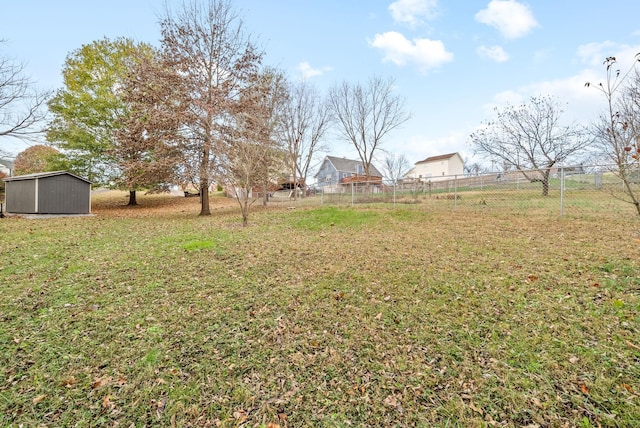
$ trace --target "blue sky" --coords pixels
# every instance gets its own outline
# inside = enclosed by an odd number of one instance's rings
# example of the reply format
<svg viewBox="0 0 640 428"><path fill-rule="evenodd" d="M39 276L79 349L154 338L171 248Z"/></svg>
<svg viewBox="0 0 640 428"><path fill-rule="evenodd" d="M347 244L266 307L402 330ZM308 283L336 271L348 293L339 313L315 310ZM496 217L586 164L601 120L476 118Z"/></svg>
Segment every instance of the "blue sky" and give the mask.
<svg viewBox="0 0 640 428"><path fill-rule="evenodd" d="M235 0L233 4L243 19L245 28L266 51L265 63L280 67L293 79L305 78L322 90L342 81L363 82L374 74L394 77L398 93L405 98L412 118L383 143L388 152L405 155L412 164L429 156L458 151L468 161L476 160L468 143L469 133L493 116L492 107L524 101L531 95L553 95L567 105L566 120L586 123L594 119L605 102L599 92L583 87L586 81L598 82L604 79L603 59L614 55L623 63L629 63L640 50L640 3L629 0L530 0ZM107 2L71 0L46 1L24 0L12 2L3 1L0 38L5 40L0 52L26 64L27 71L42 89L57 89L61 83L60 71L67 55L84 44L106 37L126 37L155 44L159 41L158 19L163 14L165 0L111 0ZM355 156L350 146L330 137L332 155ZM27 147L23 142L0 141L1 148L16 153ZM183 0L166 0L171 8L179 7Z"/></svg>

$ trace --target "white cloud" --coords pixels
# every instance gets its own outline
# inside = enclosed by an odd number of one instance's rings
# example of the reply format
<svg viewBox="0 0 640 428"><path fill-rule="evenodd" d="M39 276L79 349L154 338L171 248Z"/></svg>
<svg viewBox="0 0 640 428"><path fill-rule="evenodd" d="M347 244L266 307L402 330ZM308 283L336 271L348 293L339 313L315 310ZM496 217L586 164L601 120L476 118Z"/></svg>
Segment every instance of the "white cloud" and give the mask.
<svg viewBox="0 0 640 428"><path fill-rule="evenodd" d="M485 46L479 46L476 51L479 55L490 59L497 62L505 62L509 60L509 56L504 50L501 46L493 46L489 47Z"/></svg>
<svg viewBox="0 0 640 428"><path fill-rule="evenodd" d="M297 67L301 74L302 79L305 80L315 76L320 76L327 72L331 71L332 67L313 68L308 62L301 62Z"/></svg>
<svg viewBox="0 0 640 428"><path fill-rule="evenodd" d="M493 27L500 31L505 38L512 39L523 37L538 25L538 24L531 10L525 5L514 0L491 0L486 9L479 11L475 16L476 21Z"/></svg>
<svg viewBox="0 0 640 428"><path fill-rule="evenodd" d="M603 63L605 58L611 55L611 52L616 49L616 43L609 41L597 43L590 43L579 46L577 54L582 63L592 66L596 66Z"/></svg>
<svg viewBox="0 0 640 428"><path fill-rule="evenodd" d="M421 72L425 73L442 65L453 60L453 54L447 51L442 41L417 38L419 39L408 40L401 34L393 31L375 35L374 40L370 42L371 46L380 49L384 52L384 61L389 61L399 66L403 66L407 64L416 64L419 68Z"/></svg>
<svg viewBox="0 0 640 428"><path fill-rule="evenodd" d="M423 19L433 19L436 15L436 9L438 4L438 0L398 0L390 4L389 9L393 18L396 22L405 23L413 27L414 27L423 23Z"/></svg>

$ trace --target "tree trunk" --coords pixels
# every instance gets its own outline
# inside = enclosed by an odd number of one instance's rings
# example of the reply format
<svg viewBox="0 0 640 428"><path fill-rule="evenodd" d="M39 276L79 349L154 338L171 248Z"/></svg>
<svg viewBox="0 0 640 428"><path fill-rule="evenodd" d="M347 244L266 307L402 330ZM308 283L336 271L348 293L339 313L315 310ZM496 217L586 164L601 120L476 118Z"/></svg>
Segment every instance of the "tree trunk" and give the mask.
<svg viewBox="0 0 640 428"><path fill-rule="evenodd" d="M546 169L542 174L542 196L544 197L548 196L549 190L549 181L550 169Z"/></svg>
<svg viewBox="0 0 640 428"><path fill-rule="evenodd" d="M622 173L620 175L624 185L627 193L631 199L631 203L635 206L638 215L640 215L640 199L637 198L632 185L631 180L628 176L624 167L620 166L619 165L619 169Z"/></svg>
<svg viewBox="0 0 640 428"><path fill-rule="evenodd" d="M207 178L201 179L200 192L201 210L198 216L207 216L211 215L210 207L209 202L209 192L208 190L209 186L209 182Z"/></svg>
<svg viewBox="0 0 640 428"><path fill-rule="evenodd" d="M130 190L129 193L129 200L127 206L137 206L136 191L137 190Z"/></svg>
<svg viewBox="0 0 640 428"><path fill-rule="evenodd" d="M248 200L248 193L246 193L245 200L241 203L241 207L243 223L242 224L245 228L248 224L249 211Z"/></svg>
<svg viewBox="0 0 640 428"><path fill-rule="evenodd" d="M264 185L263 186L263 206L267 206L269 199L268 185L266 184Z"/></svg>

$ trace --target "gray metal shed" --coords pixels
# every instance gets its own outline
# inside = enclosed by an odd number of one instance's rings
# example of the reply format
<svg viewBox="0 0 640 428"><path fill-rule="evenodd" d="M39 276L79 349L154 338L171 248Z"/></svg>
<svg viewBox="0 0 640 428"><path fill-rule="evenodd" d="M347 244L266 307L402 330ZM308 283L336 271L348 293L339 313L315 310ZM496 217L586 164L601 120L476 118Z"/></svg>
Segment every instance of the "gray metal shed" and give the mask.
<svg viewBox="0 0 640 428"><path fill-rule="evenodd" d="M89 214L91 207L91 182L66 171L51 172L32 174L4 178L6 185L5 192L6 212L20 214Z"/></svg>

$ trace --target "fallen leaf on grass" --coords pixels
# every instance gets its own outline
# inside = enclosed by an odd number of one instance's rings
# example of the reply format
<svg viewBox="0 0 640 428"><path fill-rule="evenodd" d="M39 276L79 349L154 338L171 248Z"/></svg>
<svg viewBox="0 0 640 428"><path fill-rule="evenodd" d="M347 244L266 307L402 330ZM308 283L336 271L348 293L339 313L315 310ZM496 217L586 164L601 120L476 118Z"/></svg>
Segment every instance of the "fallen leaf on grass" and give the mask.
<svg viewBox="0 0 640 428"><path fill-rule="evenodd" d="M587 395L589 394L589 390L587 386L585 384L581 383L580 382L579 387L580 391L585 394Z"/></svg>
<svg viewBox="0 0 640 428"><path fill-rule="evenodd" d="M377 320L381 320L382 316L382 313L380 313L376 315L375 318Z"/></svg>
<svg viewBox="0 0 640 428"><path fill-rule="evenodd" d="M270 423L267 424L266 428L280 428L282 427L278 424L270 422Z"/></svg>
<svg viewBox="0 0 640 428"><path fill-rule="evenodd" d="M102 403L102 407L105 408L112 409L116 406L115 405L111 400L111 398L109 394L108 394L103 398Z"/></svg>
<svg viewBox="0 0 640 428"><path fill-rule="evenodd" d="M384 399L383 403L388 406L393 408L400 413L403 413L403 408L401 404L398 400L394 395L389 395Z"/></svg>
<svg viewBox="0 0 640 428"><path fill-rule="evenodd" d="M469 404L469 408L475 412L481 414L479 415L483 415L484 413L483 409L475 406L472 400L471 402L470 400Z"/></svg>
<svg viewBox="0 0 640 428"><path fill-rule="evenodd" d="M238 424L242 423L243 422L247 419L247 414L244 410L240 410L238 411L234 411L233 414L234 420L235 418L238 422Z"/></svg>
<svg viewBox="0 0 640 428"><path fill-rule="evenodd" d="M628 392L633 393L634 393L633 387L631 385L624 383L622 383L622 385Z"/></svg>
<svg viewBox="0 0 640 428"><path fill-rule="evenodd" d="M572 364L576 364L579 360L579 358L575 356L573 356L569 358L569 362Z"/></svg>
<svg viewBox="0 0 640 428"><path fill-rule="evenodd" d="M383 401L385 405L393 407L396 407L398 403L396 398L392 395L388 395Z"/></svg>
<svg viewBox="0 0 640 428"><path fill-rule="evenodd" d="M95 379L91 385L92 389L96 389L109 384L111 380L110 378L97 378L99 379Z"/></svg>
<svg viewBox="0 0 640 428"><path fill-rule="evenodd" d="M78 382L74 376L70 376L61 380L61 385L67 388L70 388Z"/></svg>
<svg viewBox="0 0 640 428"><path fill-rule="evenodd" d="M44 400L47 396L46 394L41 394L43 395L39 395L33 398L32 402L34 403L32 404L37 404Z"/></svg>

